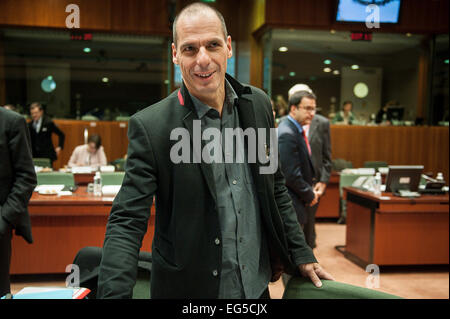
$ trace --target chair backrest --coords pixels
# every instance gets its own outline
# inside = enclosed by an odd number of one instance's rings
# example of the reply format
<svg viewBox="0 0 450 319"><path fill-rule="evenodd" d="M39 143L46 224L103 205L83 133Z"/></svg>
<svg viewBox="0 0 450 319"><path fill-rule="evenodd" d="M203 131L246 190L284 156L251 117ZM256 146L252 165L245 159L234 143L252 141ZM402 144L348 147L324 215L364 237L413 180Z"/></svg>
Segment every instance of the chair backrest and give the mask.
<svg viewBox="0 0 450 319"><path fill-rule="evenodd" d="M121 158L119 158L115 160L110 163L115 166L116 171L124 171L125 159Z"/></svg>
<svg viewBox="0 0 450 319"><path fill-rule="evenodd" d="M102 172L101 175L102 185L120 185L122 184L125 173L123 172Z"/></svg>
<svg viewBox="0 0 450 319"><path fill-rule="evenodd" d="M33 162L34 166L46 167L50 168L52 167L51 162L52 161L48 158L33 158Z"/></svg>
<svg viewBox="0 0 450 319"><path fill-rule="evenodd" d="M81 120L94 121L98 121L99 119L98 117L91 115L85 115L81 117Z"/></svg>
<svg viewBox="0 0 450 319"><path fill-rule="evenodd" d="M394 295L367 288L355 286L337 281L322 280L322 286L320 289L316 288L308 278L298 277L292 277L287 284L286 288L283 295L283 299L404 299L395 295Z"/></svg>
<svg viewBox="0 0 450 319"><path fill-rule="evenodd" d="M365 163L364 161L363 167L368 168L373 168L377 169L381 167L388 167L388 163L384 161L366 161Z"/></svg>
<svg viewBox="0 0 450 319"><path fill-rule="evenodd" d="M56 185L75 186L74 175L71 173L51 172L45 173L37 173L37 184L40 185Z"/></svg>
<svg viewBox="0 0 450 319"><path fill-rule="evenodd" d="M332 160L332 166L333 170L338 171L340 171L346 168L353 168L353 166L352 162L348 161L344 160L346 159L337 158Z"/></svg>

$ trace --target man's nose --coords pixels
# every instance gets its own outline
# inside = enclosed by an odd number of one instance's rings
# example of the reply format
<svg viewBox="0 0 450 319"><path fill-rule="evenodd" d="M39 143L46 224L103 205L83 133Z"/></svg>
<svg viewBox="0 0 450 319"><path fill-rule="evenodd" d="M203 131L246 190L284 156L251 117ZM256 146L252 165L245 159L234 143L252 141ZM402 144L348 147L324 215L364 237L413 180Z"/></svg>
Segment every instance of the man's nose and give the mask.
<svg viewBox="0 0 450 319"><path fill-rule="evenodd" d="M197 64L201 66L201 67L208 66L211 60L209 55L205 47L201 47L198 53L197 58Z"/></svg>

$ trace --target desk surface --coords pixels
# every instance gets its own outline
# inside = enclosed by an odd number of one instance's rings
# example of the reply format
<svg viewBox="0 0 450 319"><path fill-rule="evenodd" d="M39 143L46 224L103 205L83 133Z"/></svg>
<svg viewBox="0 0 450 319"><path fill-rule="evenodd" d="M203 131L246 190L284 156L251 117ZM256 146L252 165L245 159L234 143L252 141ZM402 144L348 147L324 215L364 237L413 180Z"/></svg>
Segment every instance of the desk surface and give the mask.
<svg viewBox="0 0 450 319"><path fill-rule="evenodd" d="M110 213L114 196L107 196L97 197L91 193L87 193L87 187L81 185L71 196L43 195L34 192L29 203L29 211L31 219L33 239L33 244L28 244L20 237L14 235L12 241L11 274L64 273L67 265L72 263L78 251L82 248L88 246L102 247L104 239L108 217ZM150 251L154 232L154 206L152 206L147 232L143 239L142 250Z"/></svg>
<svg viewBox="0 0 450 319"><path fill-rule="evenodd" d="M416 198L404 198L395 196L391 193L384 192L378 196L373 193L368 191L364 191L353 187L343 187L344 191L350 192L356 194L361 197L374 201L382 203L388 203L392 204L396 203L401 204L409 204L413 203L422 204L433 204L437 203L448 204L449 202L449 194L447 193L444 195L422 195Z"/></svg>
<svg viewBox="0 0 450 319"><path fill-rule="evenodd" d="M55 204L56 201L60 205L65 205L69 206L74 205L102 205L102 204L111 206L114 196L94 196L93 193L87 193L87 186L79 186L76 190L72 195L65 196L53 195L42 195L37 192L33 192L32 196L29 203L30 206L44 205Z"/></svg>

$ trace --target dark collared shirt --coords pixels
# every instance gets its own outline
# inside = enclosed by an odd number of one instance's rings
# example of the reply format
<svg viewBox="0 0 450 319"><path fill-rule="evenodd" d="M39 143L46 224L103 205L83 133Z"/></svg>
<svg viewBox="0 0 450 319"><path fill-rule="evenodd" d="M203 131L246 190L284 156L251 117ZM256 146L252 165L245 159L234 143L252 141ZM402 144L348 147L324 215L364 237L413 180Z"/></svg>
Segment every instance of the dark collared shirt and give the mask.
<svg viewBox="0 0 450 319"><path fill-rule="evenodd" d="M222 268L220 276L219 298L259 298L267 288L271 275L271 270L266 239L261 225L259 204L252 176L247 160L246 150L236 148L238 143L232 142L232 151L225 148L225 142L230 142L230 138L226 138L225 129L235 129L240 127L238 113L236 109L236 104L238 97L226 79L226 95L221 118L218 112L191 95L196 111L202 126L202 132L209 128L215 128L217 132L221 132L221 154L213 154L217 149L210 149L209 154L213 160L211 164L216 186L218 212L222 238L220 245L222 245ZM236 155L237 151L245 156L242 162ZM211 138L203 143L207 145L216 137ZM241 141L240 145L244 146L242 134L240 137Z"/></svg>

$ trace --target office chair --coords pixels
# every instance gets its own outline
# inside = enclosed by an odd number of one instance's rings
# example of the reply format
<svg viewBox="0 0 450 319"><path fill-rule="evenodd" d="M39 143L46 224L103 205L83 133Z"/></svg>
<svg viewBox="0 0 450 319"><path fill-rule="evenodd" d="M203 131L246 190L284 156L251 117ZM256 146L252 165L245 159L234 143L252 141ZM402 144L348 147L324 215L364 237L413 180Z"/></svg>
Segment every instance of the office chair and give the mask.
<svg viewBox="0 0 450 319"><path fill-rule="evenodd" d="M51 161L49 158L33 158L33 162L34 166L38 166L48 168L52 168Z"/></svg>
<svg viewBox="0 0 450 319"><path fill-rule="evenodd" d="M96 299L98 287L98 278L99 268L102 256L102 247L93 247L89 246L80 249L74 259L73 264L78 266L80 277L80 287L87 288L91 290L88 296L88 299ZM138 259L138 273L136 283L133 289L133 299L150 299L150 278L152 266L152 256L150 252L140 251Z"/></svg>
<svg viewBox="0 0 450 319"><path fill-rule="evenodd" d="M299 277L292 277L288 282L282 298L285 299L402 299L404 298L372 289L355 286L341 282L326 280L322 280L322 288L316 288L309 278Z"/></svg>
<svg viewBox="0 0 450 319"><path fill-rule="evenodd" d="M68 187L74 187L75 185L74 175L72 173L50 172L47 172L43 173L37 173L37 185L64 185Z"/></svg>
<svg viewBox="0 0 450 319"><path fill-rule="evenodd" d="M353 163L344 159L338 158L332 160L332 168L333 170L338 172L341 171L346 168L353 168Z"/></svg>
<svg viewBox="0 0 450 319"><path fill-rule="evenodd" d="M123 172L102 172L101 175L102 184L103 186L108 185L122 185L123 180L125 173Z"/></svg>
<svg viewBox="0 0 450 319"><path fill-rule="evenodd" d="M364 168L374 168L378 170L378 168L383 167L388 167L388 163L384 161L365 161L363 165Z"/></svg>

